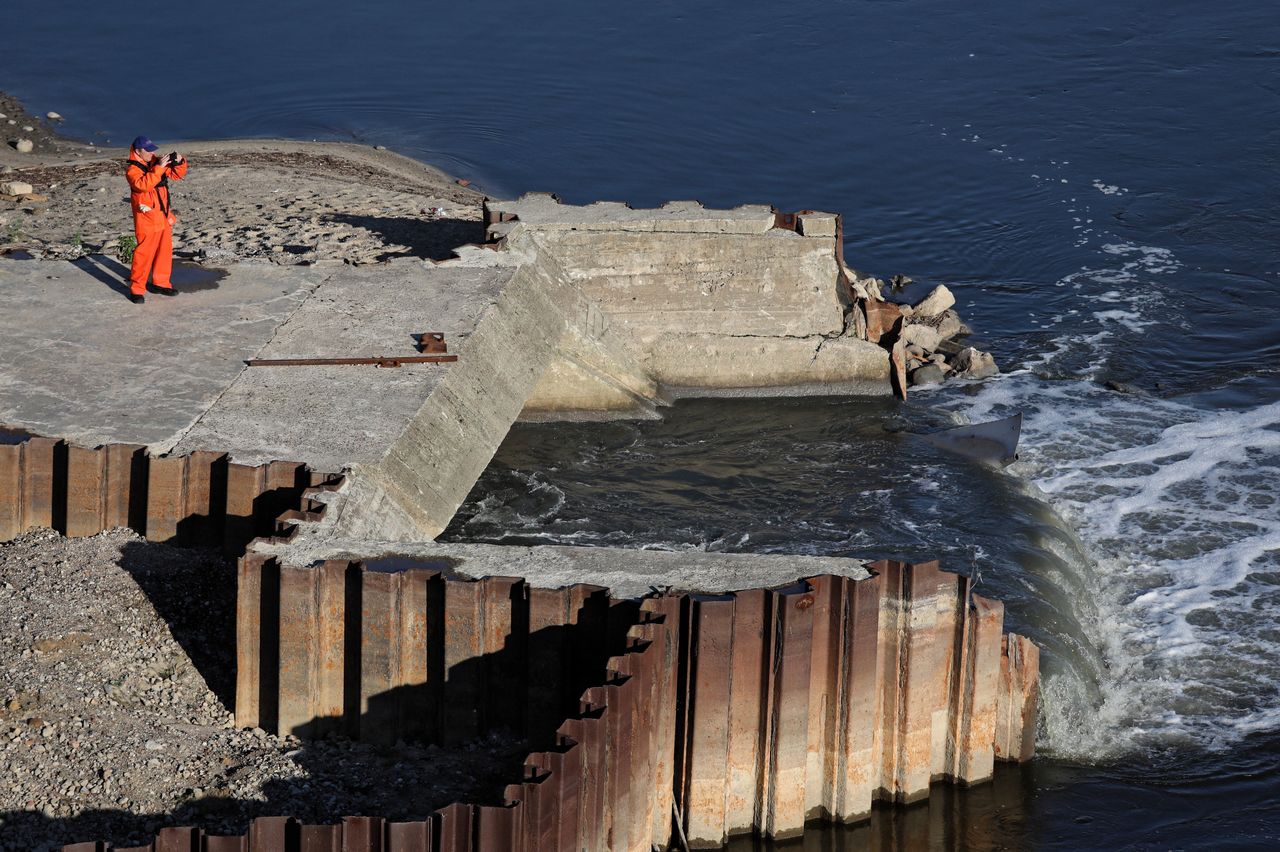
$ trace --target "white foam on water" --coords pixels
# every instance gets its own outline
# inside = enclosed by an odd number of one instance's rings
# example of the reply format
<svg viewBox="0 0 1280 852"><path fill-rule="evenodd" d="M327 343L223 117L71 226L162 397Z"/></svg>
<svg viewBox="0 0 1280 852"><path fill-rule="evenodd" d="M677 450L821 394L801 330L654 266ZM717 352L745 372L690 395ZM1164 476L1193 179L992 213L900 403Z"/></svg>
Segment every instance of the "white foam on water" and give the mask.
<svg viewBox="0 0 1280 852"><path fill-rule="evenodd" d="M1124 194L1128 192L1128 189L1115 185L1106 184L1101 179L1094 179L1091 184L1098 191L1105 195L1111 196Z"/></svg>
<svg viewBox="0 0 1280 852"><path fill-rule="evenodd" d="M1085 659L1059 669L1045 678L1042 746L1050 753L1094 761L1137 749L1189 743L1211 748L1228 745L1247 733L1280 728L1275 686L1280 679L1280 401L1244 411L1204 411L1173 401L1110 393L1087 381L1046 382L1027 370L995 379L976 395L949 403L960 419L976 423L1020 410L1025 414L1019 461L1009 470L1025 478L1083 540L1090 562L1075 565L1084 596L1071 603L1104 664L1099 671L1083 671Z"/></svg>

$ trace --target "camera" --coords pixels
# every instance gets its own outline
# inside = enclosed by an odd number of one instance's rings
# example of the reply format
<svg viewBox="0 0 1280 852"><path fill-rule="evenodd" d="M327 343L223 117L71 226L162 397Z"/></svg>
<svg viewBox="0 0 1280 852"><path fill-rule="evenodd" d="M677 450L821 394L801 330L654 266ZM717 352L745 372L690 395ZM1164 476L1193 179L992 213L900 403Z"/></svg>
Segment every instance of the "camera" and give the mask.
<svg viewBox="0 0 1280 852"><path fill-rule="evenodd" d="M175 165L179 162L180 158L178 152L174 151L169 154L168 158L171 165Z"/></svg>

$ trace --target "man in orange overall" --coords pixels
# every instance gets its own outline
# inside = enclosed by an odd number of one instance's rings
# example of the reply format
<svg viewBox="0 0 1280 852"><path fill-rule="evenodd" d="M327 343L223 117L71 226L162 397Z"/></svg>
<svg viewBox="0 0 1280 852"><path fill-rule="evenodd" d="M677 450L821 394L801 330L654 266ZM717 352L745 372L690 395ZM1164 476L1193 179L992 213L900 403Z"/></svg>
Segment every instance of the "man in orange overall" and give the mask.
<svg viewBox="0 0 1280 852"><path fill-rule="evenodd" d="M169 296L176 295L171 283L172 261L172 227L176 219L171 209L168 180L181 180L187 173L187 160L177 152L161 157L156 154L157 146L146 136L138 136L132 144L125 175L131 190L131 202L137 246L134 250L130 278L130 300L136 304L144 303L148 277L152 280L151 291Z"/></svg>

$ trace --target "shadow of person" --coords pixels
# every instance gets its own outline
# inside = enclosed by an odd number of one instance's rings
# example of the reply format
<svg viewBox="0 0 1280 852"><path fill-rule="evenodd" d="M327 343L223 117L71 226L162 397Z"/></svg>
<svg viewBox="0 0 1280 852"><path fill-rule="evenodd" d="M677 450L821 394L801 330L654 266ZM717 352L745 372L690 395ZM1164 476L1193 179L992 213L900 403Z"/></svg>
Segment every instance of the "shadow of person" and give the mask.
<svg viewBox="0 0 1280 852"><path fill-rule="evenodd" d="M84 255L72 261L73 265L89 274L113 290L127 298L130 293L129 278L130 270L122 264L104 255Z"/></svg>
<svg viewBox="0 0 1280 852"><path fill-rule="evenodd" d="M339 213L326 216L327 221L364 229L380 237L386 242L406 248L399 251L389 251L377 257L378 262L398 257L416 257L433 260L445 260L453 257L454 250L464 245L483 242L485 229L481 221L446 218L434 220L403 216L375 216Z"/></svg>

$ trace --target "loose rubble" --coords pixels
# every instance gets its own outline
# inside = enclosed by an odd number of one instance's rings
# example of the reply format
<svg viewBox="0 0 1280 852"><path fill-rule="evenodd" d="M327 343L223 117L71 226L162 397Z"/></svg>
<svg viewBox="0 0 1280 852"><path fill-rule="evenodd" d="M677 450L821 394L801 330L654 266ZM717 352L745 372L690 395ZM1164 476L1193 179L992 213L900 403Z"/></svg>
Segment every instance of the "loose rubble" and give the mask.
<svg viewBox="0 0 1280 852"><path fill-rule="evenodd" d="M854 300L847 325L848 332L891 349L900 342L903 348L902 359L910 386L934 385L951 378L981 379L996 375L999 371L992 354L959 344L957 340L972 333L953 308L957 300L949 288L940 284L914 305L891 302L884 298L885 283L879 279L862 275L845 266L844 270ZM890 287L891 292L897 292L912 281L908 277L898 275L893 277Z"/></svg>
<svg viewBox="0 0 1280 852"><path fill-rule="evenodd" d="M129 530L117 530L84 539L66 539L49 530L36 530L0 548L0 748L0 850L53 850L65 843L107 838L119 845L139 844L162 826L198 824L215 833L240 833L254 816L289 814L310 822L331 822L344 815L375 814L397 819L419 818L455 800L496 802L504 784L518 778L526 744L496 735L453 749L400 744L386 749L341 739L304 743L293 737L235 728L227 705L233 685L235 567L215 551L185 550L146 542Z"/></svg>

